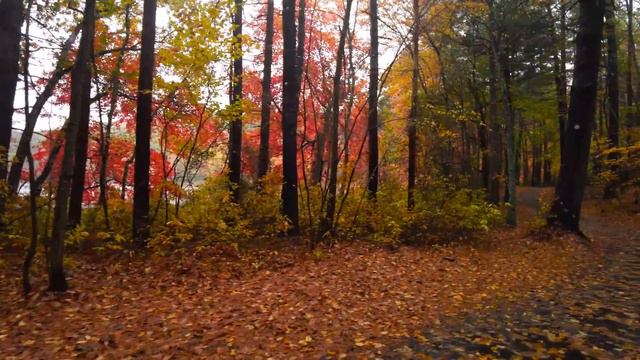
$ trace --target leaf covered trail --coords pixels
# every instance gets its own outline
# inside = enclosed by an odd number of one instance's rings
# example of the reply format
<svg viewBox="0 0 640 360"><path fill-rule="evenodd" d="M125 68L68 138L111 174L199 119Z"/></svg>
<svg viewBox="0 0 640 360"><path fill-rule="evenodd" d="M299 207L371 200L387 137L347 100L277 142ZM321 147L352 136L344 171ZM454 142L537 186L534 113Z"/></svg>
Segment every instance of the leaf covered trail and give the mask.
<svg viewBox="0 0 640 360"><path fill-rule="evenodd" d="M593 247L603 247L602 256L573 284L555 284L543 293L534 293L517 301L500 302L493 311L484 312L465 311L443 319L440 326L425 328L418 334L395 344L383 357L393 359L418 358L460 358L519 359L554 358L577 359L595 358L600 359L638 359L640 355L640 232L633 218L606 217L590 208L582 222L582 228L594 242Z"/></svg>
<svg viewBox="0 0 640 360"><path fill-rule="evenodd" d="M580 295L574 287L594 265L602 262L604 249L588 248L569 237L547 242L522 238L518 232L498 231L484 247L404 248L389 250L357 244L328 249L322 259L315 259L303 250L284 253L266 252L241 256L228 250L177 260L155 258L128 262L103 259L93 260L94 265L78 265L70 274L74 289L66 295L51 295L40 291L26 301L20 295L16 268L3 269L0 281L3 295L0 301L0 352L4 358L66 358L70 357L139 358L311 358L402 357L432 349L433 340L425 329L449 329L450 320L473 314L480 318L505 306L530 299L553 299L561 288ZM85 259L78 264L91 264Z"/></svg>

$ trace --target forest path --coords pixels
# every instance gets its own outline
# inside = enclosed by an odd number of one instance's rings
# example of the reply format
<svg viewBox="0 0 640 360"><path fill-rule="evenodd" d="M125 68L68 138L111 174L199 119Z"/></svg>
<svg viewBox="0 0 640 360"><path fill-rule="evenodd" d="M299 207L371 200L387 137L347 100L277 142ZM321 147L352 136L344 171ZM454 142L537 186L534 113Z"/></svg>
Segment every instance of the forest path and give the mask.
<svg viewBox="0 0 640 360"><path fill-rule="evenodd" d="M562 285L553 287L545 296L534 294L516 303L505 303L488 312L471 311L446 318L438 325L423 330L422 335L407 339L404 343L396 344L385 357L391 359L454 358L488 358L511 359L553 358L576 359L594 358L605 359L640 359L640 233L629 224L619 224L593 211L585 211L582 222L583 231L594 243L605 246L603 263L596 264L573 286ZM519 190L520 205L518 211L521 216L535 213L539 198L545 189L523 188Z"/></svg>

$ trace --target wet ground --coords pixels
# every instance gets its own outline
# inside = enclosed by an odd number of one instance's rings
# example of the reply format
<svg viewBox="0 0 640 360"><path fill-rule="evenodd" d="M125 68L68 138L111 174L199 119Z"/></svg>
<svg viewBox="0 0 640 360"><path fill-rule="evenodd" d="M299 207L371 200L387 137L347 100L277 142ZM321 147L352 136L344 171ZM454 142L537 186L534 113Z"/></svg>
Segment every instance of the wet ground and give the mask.
<svg viewBox="0 0 640 360"><path fill-rule="evenodd" d="M584 216L582 224L583 231L595 242L607 242L605 257L601 264L596 264L571 287L554 288L541 294L532 293L519 303L504 303L489 311L471 312L446 319L436 326L425 329L421 333L394 345L384 358L393 359L441 359L486 358L513 359L640 359L640 233L631 225L613 224L595 214ZM540 194L539 190L526 190L522 197L524 206L534 206Z"/></svg>

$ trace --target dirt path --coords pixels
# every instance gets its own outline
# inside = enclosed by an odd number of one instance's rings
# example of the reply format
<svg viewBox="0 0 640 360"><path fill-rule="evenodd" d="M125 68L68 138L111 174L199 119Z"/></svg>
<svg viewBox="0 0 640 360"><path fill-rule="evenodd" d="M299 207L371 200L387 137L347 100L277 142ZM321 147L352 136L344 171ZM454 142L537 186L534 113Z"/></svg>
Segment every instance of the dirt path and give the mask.
<svg viewBox="0 0 640 360"><path fill-rule="evenodd" d="M585 214L582 223L583 230L594 242L605 246L606 260L601 264L597 264L573 287L556 287L545 296L532 295L517 303L506 303L489 312L472 312L447 318L437 326L425 329L422 334L395 345L384 358L395 359L448 358L486 358L515 359L553 358L576 359L594 358L605 359L640 359L640 233L629 224L621 224L611 219L605 219L593 210ZM521 189L521 205L529 209L519 209L519 213L532 214L540 196L541 189Z"/></svg>

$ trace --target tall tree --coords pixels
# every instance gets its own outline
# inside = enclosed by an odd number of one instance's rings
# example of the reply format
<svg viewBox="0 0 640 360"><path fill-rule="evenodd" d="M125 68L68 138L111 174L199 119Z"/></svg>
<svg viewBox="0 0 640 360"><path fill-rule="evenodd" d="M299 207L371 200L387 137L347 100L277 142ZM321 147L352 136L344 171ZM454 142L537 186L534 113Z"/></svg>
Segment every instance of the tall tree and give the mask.
<svg viewBox="0 0 640 360"><path fill-rule="evenodd" d="M498 76L495 52L492 47L489 51L489 132L488 140L489 140L488 174L490 187L489 190L489 200L494 204L500 203L500 173L502 156L501 143L501 125L498 120Z"/></svg>
<svg viewBox="0 0 640 360"><path fill-rule="evenodd" d="M298 17L297 36L296 59L296 66L298 82L297 84L298 88L299 92L301 87L302 81L302 76L304 68L305 42L305 33L306 17L305 13L306 9L306 0L299 0L298 9Z"/></svg>
<svg viewBox="0 0 640 360"><path fill-rule="evenodd" d="M627 33L627 62L626 85L626 103L627 109L626 124L628 125L637 123L638 114L637 109L634 104L636 100L633 85L633 73L637 75L639 71L636 53L636 49L633 31L633 24L634 20L633 15L633 0L626 0L626 5L627 25L626 29Z"/></svg>
<svg viewBox="0 0 640 360"><path fill-rule="evenodd" d="M340 89L341 85L341 79L345 54L345 49L346 37L349 30L349 26L351 13L352 0L347 0L345 9L337 52L335 72L333 78L331 134L330 162L329 177L327 193L327 204L325 213L320 223L320 234L323 234L333 228L333 223L335 215L336 205L337 177L339 161L338 131L339 127L340 105L341 93Z"/></svg>
<svg viewBox="0 0 640 360"><path fill-rule="evenodd" d="M413 208L415 204L414 192L416 176L416 143L416 132L418 92L419 62L419 0L413 0L413 23L412 46L411 51L413 60L412 73L411 106L407 127L408 139L408 190L407 205L409 209Z"/></svg>
<svg viewBox="0 0 640 360"><path fill-rule="evenodd" d="M7 176L8 158L8 153L10 145L12 129L12 118L14 110L14 102L19 70L19 50L21 34L21 25L23 21L23 2L20 0L4 0L0 2L0 50L0 93L0 225L4 222L2 219L4 215L5 203L5 199L7 192L5 180Z"/></svg>
<svg viewBox="0 0 640 360"><path fill-rule="evenodd" d="M238 111L235 112L235 118L231 121L229 131L229 154L228 158L229 164L229 180L231 188L231 200L237 203L239 200L239 187L241 176L241 160L242 138L242 116L241 106L243 83L242 77L243 73L242 34L243 0L235 0L233 20L233 36L234 50L231 81L232 89L230 99L230 103L238 107Z"/></svg>
<svg viewBox="0 0 640 360"><path fill-rule="evenodd" d="M271 70L273 59L273 46L274 24L274 0L267 0L266 27L266 33L264 45L263 80L262 81L261 116L260 141L258 161L258 170L257 174L258 180L267 174L269 166L269 147L271 108Z"/></svg>
<svg viewBox="0 0 640 360"><path fill-rule="evenodd" d="M83 115L83 93L89 81L86 68L91 66L91 52L93 35L94 17L96 9L96 0L89 0L85 1L82 35L75 64L71 76L70 114L64 131L65 149L62 161L61 170L56 193L53 226L48 257L49 291L66 291L68 286L64 273L63 263L64 257L64 240L67 229L68 216L67 212L70 189L74 168L74 157L80 122Z"/></svg>
<svg viewBox="0 0 640 360"><path fill-rule="evenodd" d="M296 62L296 47L295 0L283 0L282 22L283 26L283 96L282 104L283 174L283 180L281 196L282 206L282 212L288 219L290 226L289 234L299 234L298 186L297 165L297 119L299 103L299 89Z"/></svg>
<svg viewBox="0 0 640 360"><path fill-rule="evenodd" d="M566 19L567 13L566 6L562 0L560 3L560 26L559 37L555 40L556 45L559 50L554 52L554 66L556 89L558 122L560 145L560 157L562 163L564 144L564 138L566 130L567 115L568 111L567 106L567 87L566 64L567 60L566 43Z"/></svg>
<svg viewBox="0 0 640 360"><path fill-rule="evenodd" d="M378 89L379 74L378 61L378 9L377 0L370 0L369 16L370 24L370 61L369 80L368 103L369 108L368 117L368 148L369 152L368 165L368 183L367 187L370 197L375 200L378 188L378 176L379 172L378 167Z"/></svg>
<svg viewBox="0 0 640 360"><path fill-rule="evenodd" d="M512 93L511 88L511 73L509 59L508 49L500 48L499 53L500 65L502 73L503 87L503 106L505 114L506 126L506 147L507 169L507 189L509 206L507 212L507 224L514 226L517 224L516 211L516 203L517 199L516 194L517 172L517 160L518 156L517 152L516 133L516 119L513 107Z"/></svg>
<svg viewBox="0 0 640 360"><path fill-rule="evenodd" d="M118 55L115 66L111 74L110 84L109 107L107 114L107 123L101 129L101 139L100 150L101 158L99 178L99 202L102 207L106 230L110 230L107 181L107 170L109 159L111 144L111 133L118 100L119 93L121 86L121 70L125 61L126 46L128 48L131 31L131 5L130 3L125 6L124 25L123 23L124 31L123 47Z"/></svg>
<svg viewBox="0 0 640 360"><path fill-rule="evenodd" d="M607 45L607 67L606 75L607 97L607 118L608 120L607 133L608 146L616 148L619 144L619 93L618 70L618 46L615 23L615 5L614 0L609 0L606 5L605 16L606 21L605 26ZM615 188L611 182L605 188L604 198L611 198L615 196ZM608 159L613 160L617 158L617 153L610 153Z"/></svg>
<svg viewBox="0 0 640 360"><path fill-rule="evenodd" d="M580 214L586 181L591 139L594 123L597 95L598 74L600 57L605 3L597 0L579 0L579 28L576 40L576 49L567 125L565 135L564 153L552 208L548 218L548 223L579 233Z"/></svg>
<svg viewBox="0 0 640 360"><path fill-rule="evenodd" d="M73 228L80 224L82 208L85 179L89 133L91 94L91 82L94 57L95 17L95 8L93 12L84 14L84 26L81 41L86 37L88 40L83 43L89 45L89 62L80 64L83 72L83 85L80 104L81 108L81 116L78 127L74 160L74 166L69 203L69 210L68 227Z"/></svg>
<svg viewBox="0 0 640 360"><path fill-rule="evenodd" d="M143 247L150 235L149 206L149 179L150 157L150 145L152 114L152 99L155 53L156 0L144 0L141 53L137 100L135 157L134 172L133 229L134 240L138 246Z"/></svg>

